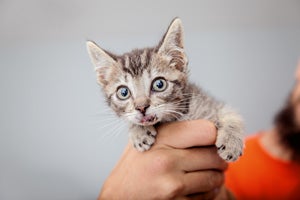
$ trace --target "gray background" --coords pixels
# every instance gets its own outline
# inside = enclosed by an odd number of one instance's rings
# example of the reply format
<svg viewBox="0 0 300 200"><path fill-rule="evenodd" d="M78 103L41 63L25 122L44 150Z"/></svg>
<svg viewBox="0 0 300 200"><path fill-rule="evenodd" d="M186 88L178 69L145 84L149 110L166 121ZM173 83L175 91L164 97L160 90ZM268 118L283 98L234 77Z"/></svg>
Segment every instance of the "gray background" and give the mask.
<svg viewBox="0 0 300 200"><path fill-rule="evenodd" d="M85 44L85 39L94 39L104 48L120 53L134 48L155 45L160 39L172 19L176 16L181 17L184 23L186 49L190 59L191 79L199 84L216 97L227 102L237 109L245 118L248 134L271 127L273 115L283 103L293 84L294 71L300 54L300 0L216 1L212 0L182 1L129 1L27 0L0 0L0 145L0 200L20 199L39 200L95 199L105 178L117 160L127 140L126 125L117 119L107 108L95 80L95 75L87 54Z"/></svg>

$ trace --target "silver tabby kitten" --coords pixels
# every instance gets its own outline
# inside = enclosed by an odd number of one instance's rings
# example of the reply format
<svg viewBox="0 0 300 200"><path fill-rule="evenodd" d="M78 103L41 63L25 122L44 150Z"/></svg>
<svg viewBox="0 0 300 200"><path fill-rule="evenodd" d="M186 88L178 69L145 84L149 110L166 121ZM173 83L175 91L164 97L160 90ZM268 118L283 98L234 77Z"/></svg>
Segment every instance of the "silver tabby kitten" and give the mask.
<svg viewBox="0 0 300 200"><path fill-rule="evenodd" d="M219 155L226 161L235 161L242 154L243 148L243 139L244 127L240 116L227 106L217 101L203 92L200 88L188 81L188 71L187 66L188 62L183 45L183 28L180 19L177 18L173 20L159 45L153 48L137 49L119 56L115 55L104 50L91 41L87 41L87 48L91 59L97 74L97 81L101 85L106 97L108 104L118 115L126 120L130 123L130 138L135 148L139 151L144 151L149 149L155 142L155 137L157 133L154 125L165 122L176 121L200 119L206 119L212 121L218 129L218 133L216 143Z"/></svg>

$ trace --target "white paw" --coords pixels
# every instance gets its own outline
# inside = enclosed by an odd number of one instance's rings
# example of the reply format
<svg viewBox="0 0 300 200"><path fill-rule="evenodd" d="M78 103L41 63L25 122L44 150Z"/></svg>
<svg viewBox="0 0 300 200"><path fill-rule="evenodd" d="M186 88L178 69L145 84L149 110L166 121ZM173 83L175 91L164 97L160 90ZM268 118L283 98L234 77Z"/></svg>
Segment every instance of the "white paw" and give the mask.
<svg viewBox="0 0 300 200"><path fill-rule="evenodd" d="M243 141L242 139L234 135L230 134L224 135L226 134L218 134L216 145L218 149L218 153L222 159L227 160L225 161L231 162L235 161L242 155L243 151L243 145L244 147Z"/></svg>
<svg viewBox="0 0 300 200"><path fill-rule="evenodd" d="M133 131L131 135L131 140L133 144L133 145L137 150L141 152L149 150L151 147L155 142L155 137L157 133L154 127L140 127L142 128L137 128L133 129Z"/></svg>

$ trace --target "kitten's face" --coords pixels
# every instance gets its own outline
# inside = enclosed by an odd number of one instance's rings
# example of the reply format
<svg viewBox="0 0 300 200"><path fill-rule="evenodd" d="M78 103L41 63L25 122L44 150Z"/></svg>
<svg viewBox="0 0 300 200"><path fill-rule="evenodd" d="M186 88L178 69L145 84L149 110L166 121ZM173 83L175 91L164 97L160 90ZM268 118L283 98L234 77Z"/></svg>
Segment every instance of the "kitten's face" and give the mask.
<svg viewBox="0 0 300 200"><path fill-rule="evenodd" d="M88 49L92 60L96 68L98 82L102 87L106 95L107 101L112 109L119 115L132 123L146 126L156 124L157 122L173 120L180 117L181 113L185 112L185 95L183 92L187 82L187 72L186 67L187 63L187 59L183 49L182 34L182 27L179 19L174 19L160 45L155 48L148 48L140 50L134 50L121 56L115 56L106 52L92 42L88 42Z"/></svg>
<svg viewBox="0 0 300 200"><path fill-rule="evenodd" d="M143 125L151 125L161 121L166 121L174 118L175 117L179 117L177 112L181 112L181 100L183 99L183 95L182 91L186 83L186 73L178 70L170 66L168 60L152 52L147 53L152 54L145 63L141 62L138 66L134 66L135 61L134 58L129 55L124 56L118 60L118 66L113 71L113 75L106 85L104 85L104 90L107 96L109 104L118 115L123 117L133 123ZM144 53L142 52L136 52L133 54L136 59L140 59ZM142 70L138 71L131 70L134 68L143 68ZM125 66L121 63L126 63L131 63L127 66ZM148 49L143 52L152 51ZM141 53L140 55L136 53Z"/></svg>

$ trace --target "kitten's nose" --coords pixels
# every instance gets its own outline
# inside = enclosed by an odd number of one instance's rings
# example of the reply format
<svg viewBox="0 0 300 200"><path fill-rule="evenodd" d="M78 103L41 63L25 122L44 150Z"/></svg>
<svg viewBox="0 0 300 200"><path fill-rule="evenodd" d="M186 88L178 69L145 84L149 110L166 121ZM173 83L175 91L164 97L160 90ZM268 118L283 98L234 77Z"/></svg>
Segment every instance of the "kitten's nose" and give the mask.
<svg viewBox="0 0 300 200"><path fill-rule="evenodd" d="M146 105L137 105L135 108L135 109L140 111L144 116L148 107L149 108L150 105L148 104Z"/></svg>

